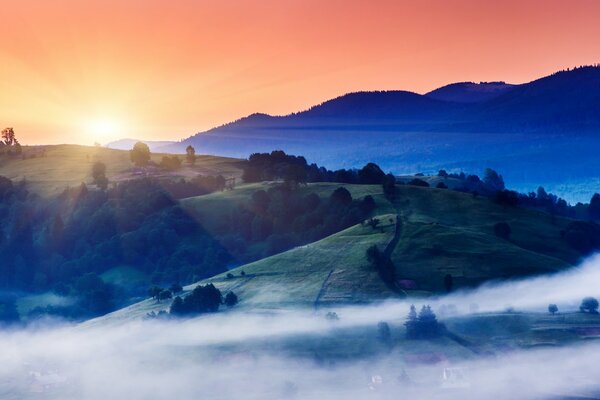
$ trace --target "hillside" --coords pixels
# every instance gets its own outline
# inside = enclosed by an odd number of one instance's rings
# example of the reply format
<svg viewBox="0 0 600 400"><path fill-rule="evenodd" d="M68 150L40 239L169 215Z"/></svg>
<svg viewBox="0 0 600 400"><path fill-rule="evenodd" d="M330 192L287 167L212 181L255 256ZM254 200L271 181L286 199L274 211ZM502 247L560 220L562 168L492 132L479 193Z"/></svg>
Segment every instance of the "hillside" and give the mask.
<svg viewBox="0 0 600 400"><path fill-rule="evenodd" d="M233 157L246 157L252 153L281 149L291 154L303 154L320 165L333 169L362 165L371 161L396 174L433 173L442 168L476 173L488 166L500 170L511 187L523 191L534 190L540 185L572 202L587 201L595 191L596 176L592 173L600 167L600 161L591 154L600 144L597 133L600 129L600 117L596 111L600 106L600 67L586 67L557 73L529 83L512 86L494 85L453 84L423 95L402 91L360 92L343 95L297 113L276 117L263 114L254 114L231 123L195 135L175 144L163 147L164 152L182 152L189 143L209 153Z"/></svg>
<svg viewBox="0 0 600 400"><path fill-rule="evenodd" d="M22 157L0 157L0 175L16 181L25 180L30 190L45 197L61 193L66 187L78 187L82 182L91 183L91 170L94 162L100 161L107 165L107 177L111 183L139 177L141 173L133 168L128 151L96 147L72 145L50 145L48 146L24 146ZM193 168L184 163L183 168L173 173L156 170L147 172L153 176L160 177L191 177L197 174L210 175L221 174L225 176L237 177L241 176L240 160L222 157L206 156L200 156ZM158 164L165 153L152 153L151 160Z"/></svg>
<svg viewBox="0 0 600 400"><path fill-rule="evenodd" d="M444 292L444 278L447 273L453 276L455 288L478 285L484 281L513 278L562 270L573 266L582 257L561 239L560 232L570 221L537 211L499 205L487 199L448 190L405 186L399 186L393 209L383 197L379 186L349 186L354 195L370 193L379 199L377 213L382 223L381 229L357 225L316 242L238 267L199 283L212 283L225 292L232 290L239 296L242 308L261 309L300 307L324 307L342 304L365 303L398 296L422 297L434 292ZM206 226L209 230L228 209L261 185L253 185L227 192L183 200L184 207L209 210L214 218L213 222L207 221ZM365 253L368 247L376 245L383 250L391 243L396 245L389 249L395 267L400 291L393 293L367 261ZM101 318L98 322L142 317L149 312L168 308L170 303L147 300ZM495 222L508 222L512 231L509 241L494 234ZM315 184L313 188L324 193L331 191L335 184ZM394 210L400 217L397 242L392 240L396 231L395 216L389 210ZM186 287L189 291L197 285L193 284Z"/></svg>

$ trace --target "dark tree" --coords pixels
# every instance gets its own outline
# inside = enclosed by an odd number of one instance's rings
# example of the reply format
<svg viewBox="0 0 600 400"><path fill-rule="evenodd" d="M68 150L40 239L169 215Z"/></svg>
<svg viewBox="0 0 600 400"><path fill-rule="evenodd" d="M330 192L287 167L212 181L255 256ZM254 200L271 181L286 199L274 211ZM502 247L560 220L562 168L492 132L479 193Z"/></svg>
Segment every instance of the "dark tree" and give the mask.
<svg viewBox="0 0 600 400"><path fill-rule="evenodd" d="M196 161L196 154L194 146L188 145L186 149L186 158L187 162L191 165L194 165Z"/></svg>
<svg viewBox="0 0 600 400"><path fill-rule="evenodd" d="M438 175L440 177L447 178L449 176L448 173L444 170L439 170Z"/></svg>
<svg viewBox="0 0 600 400"><path fill-rule="evenodd" d="M407 338L412 339L416 339L418 335L418 317L415 306L411 304L410 310L405 323L406 331Z"/></svg>
<svg viewBox="0 0 600 400"><path fill-rule="evenodd" d="M158 295L158 299L160 300L164 300L171 299L172 297L172 293L170 290L166 289L164 290L162 290Z"/></svg>
<svg viewBox="0 0 600 400"><path fill-rule="evenodd" d="M92 172L93 184L97 185L97 187L103 190L106 190L108 186L108 180L106 176L106 165L101 162L95 162L92 167Z"/></svg>
<svg viewBox="0 0 600 400"><path fill-rule="evenodd" d="M284 183L289 187L294 189L301 185L306 185L307 181L307 171L305 167L301 165L295 164L291 164L286 167L283 175Z"/></svg>
<svg viewBox="0 0 600 400"><path fill-rule="evenodd" d="M395 196L395 192L396 178L392 174L388 174L384 176L382 185L383 187L384 195L389 199L393 199Z"/></svg>
<svg viewBox="0 0 600 400"><path fill-rule="evenodd" d="M407 183L409 185L423 187L430 187L429 183L423 180L418 178L414 178Z"/></svg>
<svg viewBox="0 0 600 400"><path fill-rule="evenodd" d="M496 192L494 199L498 204L509 206L514 206L518 205L519 201L518 193L514 191L508 190L500 190Z"/></svg>
<svg viewBox="0 0 600 400"><path fill-rule="evenodd" d="M441 335L443 329L442 325L438 323L437 318L430 306L423 306L417 317L416 308L412 304L407 320L405 324L407 332L407 338L412 339L426 339L436 337Z"/></svg>
<svg viewBox="0 0 600 400"><path fill-rule="evenodd" d="M350 205L352 202L352 197L350 193L347 189L343 187L339 187L332 193L330 197L330 201L335 204L346 205Z"/></svg>
<svg viewBox="0 0 600 400"><path fill-rule="evenodd" d="M494 232L496 236L505 240L509 240L510 238L511 232L511 228L509 224L505 222L499 222L494 225Z"/></svg>
<svg viewBox="0 0 600 400"><path fill-rule="evenodd" d="M231 308L231 307L235 306L238 302L239 301L237 295L233 292L228 292L224 299L224 303L226 306Z"/></svg>
<svg viewBox="0 0 600 400"><path fill-rule="evenodd" d="M599 304L598 300L592 297L587 297L582 300L582 302L580 306L580 311L593 314L597 314L598 312Z"/></svg>
<svg viewBox="0 0 600 400"><path fill-rule="evenodd" d="M550 304L548 307L548 311L553 315L557 313L558 312L558 308L556 304Z"/></svg>
<svg viewBox="0 0 600 400"><path fill-rule="evenodd" d="M212 284L208 284L204 286L199 285L188 295L180 301L178 300L179 296L174 299L169 312L174 315L181 316L189 315L190 316L206 313L213 313L218 311L219 307L223 302L222 293Z"/></svg>
<svg viewBox="0 0 600 400"><path fill-rule="evenodd" d="M148 291L148 296L153 299L160 300L159 298L159 294L162 292L162 288L161 288L157 286L152 286Z"/></svg>
<svg viewBox="0 0 600 400"><path fill-rule="evenodd" d="M483 182L487 185L490 190L494 191L505 190L505 184L502 176L492 169L486 168L484 172L484 177Z"/></svg>
<svg viewBox="0 0 600 400"><path fill-rule="evenodd" d="M366 254L367 259L369 262L379 274L380 278L392 289L395 289L395 268L393 263L389 257L386 254L382 253L375 244L367 249Z"/></svg>
<svg viewBox="0 0 600 400"><path fill-rule="evenodd" d="M600 220L600 194L596 193L592 196L592 197L590 201L589 208L589 215L590 219L596 221Z"/></svg>
<svg viewBox="0 0 600 400"><path fill-rule="evenodd" d="M385 174L377 164L371 163L367 163L363 168L358 171L358 176L360 184L379 184L383 183L383 181Z"/></svg>
<svg viewBox="0 0 600 400"><path fill-rule="evenodd" d="M359 206L360 206L361 211L366 215L370 214L376 208L376 204L374 198L370 195L368 195L364 197Z"/></svg>
<svg viewBox="0 0 600 400"><path fill-rule="evenodd" d="M177 294L182 292L183 291L183 287L178 283L173 283L170 287L169 289L173 294Z"/></svg>
<svg viewBox="0 0 600 400"><path fill-rule="evenodd" d="M452 291L453 287L453 279L452 275L448 274L446 274L444 278L444 286L446 290L448 293Z"/></svg>
<svg viewBox="0 0 600 400"><path fill-rule="evenodd" d="M150 160L150 150L147 144L141 142L137 142L130 151L130 156L131 162L140 167L146 166Z"/></svg>

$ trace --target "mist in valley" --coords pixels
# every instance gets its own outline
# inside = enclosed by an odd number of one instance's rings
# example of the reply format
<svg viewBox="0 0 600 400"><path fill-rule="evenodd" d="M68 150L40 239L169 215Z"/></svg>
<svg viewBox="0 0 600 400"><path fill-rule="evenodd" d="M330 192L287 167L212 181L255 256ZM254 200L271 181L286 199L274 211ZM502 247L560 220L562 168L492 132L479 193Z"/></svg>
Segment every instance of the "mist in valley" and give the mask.
<svg viewBox="0 0 600 400"><path fill-rule="evenodd" d="M373 356L328 359L296 354L288 350L308 338L319 343L320 338L330 338L335 345L336 334L354 329L372 332L379 321L389 321L393 337L403 336L403 323L410 302L395 301L375 305L332 308L340 318L333 321L325 317L327 310L299 310L231 311L185 320L135 320L125 323L111 323L110 318L78 325L41 324L25 329L5 329L0 332L0 397L4 399L40 398L81 399L144 399L161 398L262 399L299 398L303 399L392 398L402 395L448 398L552 398L569 394L590 395L599 393L596 364L600 356L600 345L592 341L559 347L513 351L492 355L475 355L429 364L408 364L398 351L398 346L411 346L411 342L402 342L390 350ZM508 283L489 284L474 291L457 293L425 301L438 311L451 303L455 314L465 314L477 304L480 312L502 312L508 304L518 312L522 310L542 311L550 300L573 312L582 297L599 294L597 283L600 273L600 257L593 257L572 271Z"/></svg>

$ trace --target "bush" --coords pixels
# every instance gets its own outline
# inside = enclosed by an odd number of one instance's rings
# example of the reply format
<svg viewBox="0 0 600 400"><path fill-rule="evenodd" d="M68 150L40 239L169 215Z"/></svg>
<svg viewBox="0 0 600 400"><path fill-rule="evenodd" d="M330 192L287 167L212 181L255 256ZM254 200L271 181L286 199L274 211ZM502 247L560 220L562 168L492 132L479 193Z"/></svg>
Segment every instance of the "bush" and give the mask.
<svg viewBox="0 0 600 400"><path fill-rule="evenodd" d="M423 187L430 187L429 183L428 183L425 181L418 178L415 178L413 179L407 183L409 185Z"/></svg>
<svg viewBox="0 0 600 400"><path fill-rule="evenodd" d="M441 189L448 189L448 186L443 182L439 182L436 186L436 188Z"/></svg>
<svg viewBox="0 0 600 400"><path fill-rule="evenodd" d="M150 150L147 144L141 142L137 142L134 146L132 150L130 150L130 158L133 163L137 166L146 166L150 160Z"/></svg>
<svg viewBox="0 0 600 400"><path fill-rule="evenodd" d="M587 297L582 300L582 302L580 306L580 311L583 312L595 314L598 314L599 303L598 300L592 297Z"/></svg>
<svg viewBox="0 0 600 400"><path fill-rule="evenodd" d="M217 312L223 301L221 292L212 284L208 284L204 286L199 285L187 296L184 298L177 296L174 300L170 308L170 313L177 316L196 315L206 313L212 313Z"/></svg>
<svg viewBox="0 0 600 400"><path fill-rule="evenodd" d="M239 301L237 295L233 292L228 292L224 299L224 304L228 307L230 308L236 305Z"/></svg>

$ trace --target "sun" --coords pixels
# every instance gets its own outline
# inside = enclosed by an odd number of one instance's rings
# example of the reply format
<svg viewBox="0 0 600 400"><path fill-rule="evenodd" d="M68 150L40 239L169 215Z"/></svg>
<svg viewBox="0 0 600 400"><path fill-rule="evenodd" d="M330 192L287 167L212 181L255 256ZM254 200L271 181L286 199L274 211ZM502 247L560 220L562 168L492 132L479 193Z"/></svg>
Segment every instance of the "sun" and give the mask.
<svg viewBox="0 0 600 400"><path fill-rule="evenodd" d="M89 120L86 124L86 130L88 135L92 136L93 140L98 141L105 141L111 139L113 139L121 132L122 124L117 120L109 118L98 118Z"/></svg>

